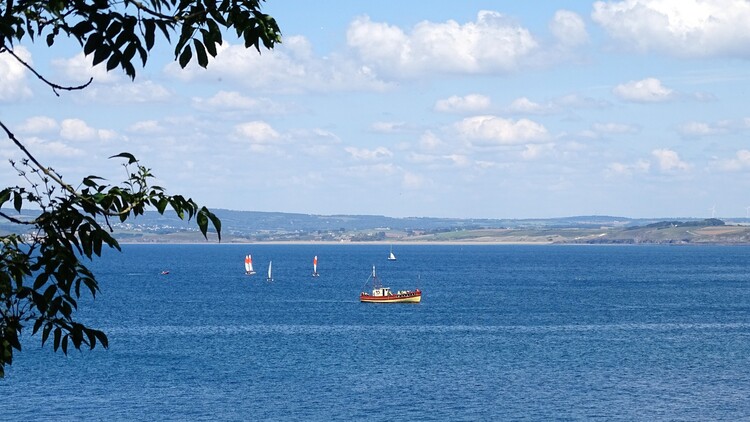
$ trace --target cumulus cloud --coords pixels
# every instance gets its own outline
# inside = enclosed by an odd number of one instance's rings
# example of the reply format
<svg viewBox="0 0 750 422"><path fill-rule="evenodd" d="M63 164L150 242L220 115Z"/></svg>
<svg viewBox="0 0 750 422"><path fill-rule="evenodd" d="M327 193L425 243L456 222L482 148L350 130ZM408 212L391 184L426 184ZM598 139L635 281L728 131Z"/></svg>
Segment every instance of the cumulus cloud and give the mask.
<svg viewBox="0 0 750 422"><path fill-rule="evenodd" d="M419 145L421 149L428 150L435 150L445 145L445 143L436 135L431 131L427 131L421 135L419 141Z"/></svg>
<svg viewBox="0 0 750 422"><path fill-rule="evenodd" d="M667 149L656 149L652 151L652 155L657 161L660 170L665 172L684 171L688 170L692 167L687 163L681 160L677 152Z"/></svg>
<svg viewBox="0 0 750 422"><path fill-rule="evenodd" d="M511 104L508 109L509 111L514 113L533 114L545 114L551 112L555 110L554 106L550 104L540 104L536 102L532 101L526 97L521 97L514 100Z"/></svg>
<svg viewBox="0 0 750 422"><path fill-rule="evenodd" d="M260 54L252 48L248 49L241 45L233 45L227 42L217 48L217 56L211 59L207 70L191 62L184 70L177 64L173 62L167 65L164 70L167 76L185 81L200 80L225 80L252 89L268 92L294 93L305 92L325 92L347 90L357 90L380 91L388 89L390 85L380 80L370 68L337 55L323 58L315 57L307 40L299 36L284 37L284 43Z"/></svg>
<svg viewBox="0 0 750 422"><path fill-rule="evenodd" d="M629 176L635 173L645 173L650 170L651 164L646 160L638 160L633 163L628 164L622 163L617 162L609 164L607 168L607 172L611 175L622 175Z"/></svg>
<svg viewBox="0 0 750 422"><path fill-rule="evenodd" d="M491 102L489 97L479 94L469 94L465 96L452 96L446 99L442 99L437 101L434 107L435 111L447 113L474 113L487 110L490 106Z"/></svg>
<svg viewBox="0 0 750 422"><path fill-rule="evenodd" d="M359 17L352 22L347 31L347 43L367 65L393 75L416 75L428 70L432 72L461 73L476 73L509 72L517 69L522 61L531 55L538 47L538 43L527 29L512 22L500 13L492 11L479 11L476 21L462 24L452 20L440 23L424 21L419 23L408 33L393 25L371 21L368 16Z"/></svg>
<svg viewBox="0 0 750 422"><path fill-rule="evenodd" d="M378 147L374 149L359 148L353 147L346 147L345 151L351 155L351 157L357 160L368 161L373 161L391 157L394 155L388 148L382 147Z"/></svg>
<svg viewBox="0 0 750 422"><path fill-rule="evenodd" d="M32 134L51 133L58 130L59 126L56 120L45 116L36 116L26 119L19 127L19 132L26 134Z"/></svg>
<svg viewBox="0 0 750 422"><path fill-rule="evenodd" d="M233 139L248 143L252 145L262 145L275 143L280 139L280 135L272 126L265 122L261 121L254 121L235 125L233 133Z"/></svg>
<svg viewBox="0 0 750 422"><path fill-rule="evenodd" d="M675 1L653 0L626 0L624 1L598 1L594 3L591 16L594 21L603 27L610 36L630 49L643 52L657 52L680 57L708 57L723 56L747 58L750 54L750 28L747 24L750 19L750 3L744 0L687 0Z"/></svg>
<svg viewBox="0 0 750 422"><path fill-rule="evenodd" d="M192 100L193 107L202 111L245 111L264 114L279 114L285 111L283 106L267 98L254 98L242 95L241 93L234 91L225 91L221 90L211 97L207 98L194 97Z"/></svg>
<svg viewBox="0 0 750 422"><path fill-rule="evenodd" d="M714 166L723 171L738 171L750 168L750 150L743 149L736 152L735 157L730 159L717 161Z"/></svg>
<svg viewBox="0 0 750 422"><path fill-rule="evenodd" d="M660 80L653 78L647 78L639 81L631 81L617 86L612 90L616 96L625 101L645 103L665 102L674 98L674 91L663 86Z"/></svg>
<svg viewBox="0 0 750 422"><path fill-rule="evenodd" d="M619 134L634 133L638 131L638 128L634 126L625 124L609 122L610 123L597 123L592 126L593 131L602 134Z"/></svg>
<svg viewBox="0 0 750 422"><path fill-rule="evenodd" d="M393 133L402 131L406 129L407 127L406 123L402 122L386 122L382 121L380 122L376 122L371 125L372 130L379 133Z"/></svg>
<svg viewBox="0 0 750 422"><path fill-rule="evenodd" d="M697 137L708 136L726 132L725 131L725 127L721 127L724 125L712 125L707 123L701 122L687 122L679 127L678 130L683 136L692 137Z"/></svg>
<svg viewBox="0 0 750 422"><path fill-rule="evenodd" d="M577 14L573 12L565 10L560 10L555 13L554 17L549 26L552 33L562 45L569 46L576 46L588 42L588 36L583 19Z"/></svg>
<svg viewBox="0 0 750 422"><path fill-rule="evenodd" d="M128 131L135 133L144 134L155 134L164 133L166 129L156 120L147 120L136 122L128 127Z"/></svg>
<svg viewBox="0 0 750 422"><path fill-rule="evenodd" d="M71 141L95 141L93 140L106 141L114 139L118 136L114 131L105 129L97 129L90 126L84 121L80 119L64 119L60 124L60 130L59 134L61 138Z"/></svg>
<svg viewBox="0 0 750 422"><path fill-rule="evenodd" d="M404 189L412 190L421 188L425 183L425 178L422 176L408 171L404 171L401 184Z"/></svg>
<svg viewBox="0 0 750 422"><path fill-rule="evenodd" d="M547 139L549 135L547 130L543 125L527 119L520 119L516 121L493 116L474 116L476 117L467 118L455 124L455 128L462 137L468 140L474 145L481 145L490 146L523 144L543 141Z"/></svg>
<svg viewBox="0 0 750 422"><path fill-rule="evenodd" d="M116 69L109 72L106 69L105 62L101 63L96 66L92 66L93 56L86 56L81 52L72 57L67 59L56 59L52 61L52 66L56 68L57 74L61 75L67 81L73 84L81 84L86 83L91 77L97 83L114 83L118 81L125 81L124 73L120 72Z"/></svg>
<svg viewBox="0 0 750 422"><path fill-rule="evenodd" d="M554 148L553 144L527 144L524 149L521 153L521 157L526 160L536 159L540 157Z"/></svg>
<svg viewBox="0 0 750 422"><path fill-rule="evenodd" d="M86 101L93 101L110 104L123 104L127 103L138 104L164 102L168 101L173 95L167 88L151 81L139 82L135 82L127 80L121 83L117 83L106 85L94 85L86 89L84 93Z"/></svg>
<svg viewBox="0 0 750 422"><path fill-rule="evenodd" d="M32 96L32 92L26 83L26 77L27 69L8 53L0 53L0 101L5 102L16 101L28 98ZM14 53L22 60L33 65L30 52L25 48L20 46L13 49Z"/></svg>

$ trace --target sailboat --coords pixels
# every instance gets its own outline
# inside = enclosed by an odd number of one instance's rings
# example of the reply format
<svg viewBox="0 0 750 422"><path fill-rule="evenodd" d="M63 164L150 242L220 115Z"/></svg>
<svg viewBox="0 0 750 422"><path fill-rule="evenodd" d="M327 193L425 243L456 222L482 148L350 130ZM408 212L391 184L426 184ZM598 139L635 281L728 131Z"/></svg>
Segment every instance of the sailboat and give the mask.
<svg viewBox="0 0 750 422"><path fill-rule="evenodd" d="M365 284L366 286L372 279L372 288L371 293L361 292L360 297L360 302L375 303L420 303L422 293L419 289L413 290L406 290L393 293L389 287L384 287L376 275L375 266L373 265L371 275Z"/></svg>
<svg viewBox="0 0 750 422"><path fill-rule="evenodd" d="M268 273L266 281L271 282L273 281L272 274L272 261L269 261L268 272Z"/></svg>
<svg viewBox="0 0 750 422"><path fill-rule="evenodd" d="M246 275L252 275L256 274L256 273L253 268L251 255L247 255L245 258L245 267Z"/></svg>
<svg viewBox="0 0 750 422"><path fill-rule="evenodd" d="M396 256L394 254L392 249L392 245L391 244L391 249L389 255L387 259L390 261L394 261L397 260Z"/></svg>
<svg viewBox="0 0 750 422"><path fill-rule="evenodd" d="M313 260L313 272L312 276L314 277L318 277L319 275L317 271L317 266L318 258L316 255Z"/></svg>

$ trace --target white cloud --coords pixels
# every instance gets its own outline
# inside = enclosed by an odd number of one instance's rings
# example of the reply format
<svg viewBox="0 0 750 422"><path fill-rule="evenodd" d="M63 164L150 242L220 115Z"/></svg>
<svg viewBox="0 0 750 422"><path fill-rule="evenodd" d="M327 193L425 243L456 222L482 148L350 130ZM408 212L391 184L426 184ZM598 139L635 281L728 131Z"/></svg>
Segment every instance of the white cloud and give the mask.
<svg viewBox="0 0 750 422"><path fill-rule="evenodd" d="M609 164L607 168L607 172L611 175L622 175L629 176L635 173L645 173L650 170L651 164L646 160L638 160L635 162L630 164L626 164L617 162Z"/></svg>
<svg viewBox="0 0 750 422"><path fill-rule="evenodd" d="M725 131L724 128L718 126L714 126L707 123L699 122L689 122L682 125L678 128L679 132L684 136L692 137L696 137L707 136L722 133Z"/></svg>
<svg viewBox="0 0 750 422"><path fill-rule="evenodd" d="M87 123L79 119L66 119L61 122L60 136L64 139L75 141L89 141L98 139L98 131L94 128L90 127Z"/></svg>
<svg viewBox="0 0 750 422"><path fill-rule="evenodd" d="M674 98L674 94L673 90L667 88L662 85L661 81L655 78L648 78L638 81L630 81L624 84L620 84L613 89L613 93L624 101L628 101L646 103L662 102L670 100Z"/></svg>
<svg viewBox="0 0 750 422"><path fill-rule="evenodd" d="M424 72L471 73L509 72L517 69L522 61L537 49L538 43L527 29L511 22L502 14L492 11L480 11L475 22L461 24L452 20L441 23L423 21L414 26L410 33L406 33L399 28L385 23L372 22L368 16L357 18L350 25L347 32L347 42L358 54L367 65L393 76L413 76Z"/></svg>
<svg viewBox="0 0 750 422"><path fill-rule="evenodd" d="M543 141L548 138L548 132L543 125L527 119L520 119L515 121L494 116L474 116L476 117L467 118L455 124L456 129L462 137L468 140L475 145L512 145Z"/></svg>
<svg viewBox="0 0 750 422"><path fill-rule="evenodd" d="M63 76L66 80L75 85L79 85L88 82L90 78L93 78L93 83L112 83L125 80L125 76L116 69L110 72L106 71L106 61L94 67L90 66L93 60L93 55L87 57L81 52L70 58L66 59L56 59L52 61L52 66L57 69L57 73Z"/></svg>
<svg viewBox="0 0 750 422"><path fill-rule="evenodd" d="M56 120L45 116L36 116L26 119L19 127L19 132L26 134L30 134L51 133L58 130L59 126Z"/></svg>
<svg viewBox="0 0 750 422"><path fill-rule="evenodd" d="M588 36L583 19L577 14L573 12L565 10L558 10L555 14L553 19L549 26L552 33L562 45L569 46L575 46L583 44L588 41Z"/></svg>
<svg viewBox="0 0 750 422"><path fill-rule="evenodd" d="M235 91L225 91L221 90L209 98L194 97L192 100L193 107L202 111L247 111L255 113L270 114L279 114L285 112L284 107L266 98L254 98L245 96Z"/></svg>
<svg viewBox="0 0 750 422"><path fill-rule="evenodd" d="M27 85L26 75L28 70L13 57L8 53L0 53L0 101L5 102L16 101L32 97L32 92ZM22 60L28 64L33 65L30 52L24 47L18 46L13 49L14 53Z"/></svg>
<svg viewBox="0 0 750 422"><path fill-rule="evenodd" d="M597 123L592 126L592 129L596 132L602 134L620 134L635 133L639 129L631 125L609 122L611 123Z"/></svg>
<svg viewBox="0 0 750 422"><path fill-rule="evenodd" d="M667 149L657 149L652 151L652 154L656 159L660 169L665 172L682 171L690 170L691 166L687 163L681 160L677 152Z"/></svg>
<svg viewBox="0 0 750 422"><path fill-rule="evenodd" d="M405 122L376 122L371 125L372 130L376 132L383 133L393 133L405 130L407 126Z"/></svg>
<svg viewBox="0 0 750 422"><path fill-rule="evenodd" d="M115 83L107 85L93 85L89 87L84 91L85 101L93 101L110 104L118 104L131 103L138 104L162 102L168 101L173 95L168 89L151 81L139 82L128 81L120 83Z"/></svg>
<svg viewBox="0 0 750 422"><path fill-rule="evenodd" d="M623 1L596 1L593 6L592 19L606 30L612 37L631 49L643 52L657 52L680 57L704 57L727 56L747 58L750 54L750 27L747 23L750 19L750 3L743 0L682 0L678 1L658 0L627 0Z"/></svg>
<svg viewBox="0 0 750 422"><path fill-rule="evenodd" d="M537 114L545 114L554 111L555 107L547 104L547 105L540 104L532 101L526 97L521 97L514 100L509 107L509 111L514 113Z"/></svg>
<svg viewBox="0 0 750 422"><path fill-rule="evenodd" d="M750 168L750 150L738 150L734 158L725 160L717 161L714 165L719 169L723 171L739 171L745 169Z"/></svg>
<svg viewBox="0 0 750 422"><path fill-rule="evenodd" d="M435 150L441 147L446 144L440 138L431 131L426 131L428 132L423 133L419 141L419 145L421 149L428 150Z"/></svg>
<svg viewBox="0 0 750 422"><path fill-rule="evenodd" d="M449 113L474 113L486 110L490 107L491 102L489 97L479 94L469 94L465 96L452 96L446 99L442 99L437 101L434 107L435 111Z"/></svg>
<svg viewBox="0 0 750 422"><path fill-rule="evenodd" d="M423 176L408 171L404 171L402 180L402 184L401 184L403 188L412 190L421 188L425 184L425 180Z"/></svg>
<svg viewBox="0 0 750 422"><path fill-rule="evenodd" d="M247 142L256 145L269 144L277 142L280 138L280 134L267 123L262 121L254 121L240 124L235 126L233 133L235 139Z"/></svg>
<svg viewBox="0 0 750 422"><path fill-rule="evenodd" d="M226 42L217 48L217 56L211 60L207 70L191 62L184 70L176 63L172 62L165 67L165 73L170 77L185 81L200 80L213 81L222 80L252 89L279 93L324 92L347 90L357 90L380 91L387 89L391 86L378 78L371 69L336 55L329 57L317 58L305 47L308 43L302 36L284 37L284 43L260 54L253 48L248 49L241 45L233 45Z"/></svg>
<svg viewBox="0 0 750 422"><path fill-rule="evenodd" d="M524 149L521 153L521 157L526 160L536 159L542 156L546 153L550 151L554 148L554 144L527 144Z"/></svg>
<svg viewBox="0 0 750 422"><path fill-rule="evenodd" d="M166 129L156 120L148 120L144 121L140 121L133 124L128 128L128 131L141 134L155 134L164 133Z"/></svg>
<svg viewBox="0 0 750 422"><path fill-rule="evenodd" d="M345 150L348 153L356 160L371 161L392 157L393 153L388 149L384 147L378 147L374 149L370 149L351 147L346 147Z"/></svg>

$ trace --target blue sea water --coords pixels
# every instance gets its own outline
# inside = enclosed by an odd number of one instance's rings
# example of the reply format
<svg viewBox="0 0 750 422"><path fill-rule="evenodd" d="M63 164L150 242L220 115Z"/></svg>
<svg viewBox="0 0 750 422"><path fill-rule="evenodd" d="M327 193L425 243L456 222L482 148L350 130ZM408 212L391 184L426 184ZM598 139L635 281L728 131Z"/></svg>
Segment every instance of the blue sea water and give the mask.
<svg viewBox="0 0 750 422"><path fill-rule="evenodd" d="M395 245L396 262L386 261L389 248L382 245L251 245L124 245L122 253L111 252L91 264L103 290L95 300L82 300L79 317L109 334L110 348L64 354L39 347L40 337L28 338L0 383L0 413L10 421L43 420L281 420L304 421L353 420L393 421L558 420L750 420L750 248L733 246L527 246ZM395 290L419 288L425 293L421 304L361 304L357 298L374 264L382 281ZM244 276L243 257L251 252L258 275ZM266 265L273 259L274 283L265 282ZM312 278L312 256L318 255L320 277Z"/></svg>

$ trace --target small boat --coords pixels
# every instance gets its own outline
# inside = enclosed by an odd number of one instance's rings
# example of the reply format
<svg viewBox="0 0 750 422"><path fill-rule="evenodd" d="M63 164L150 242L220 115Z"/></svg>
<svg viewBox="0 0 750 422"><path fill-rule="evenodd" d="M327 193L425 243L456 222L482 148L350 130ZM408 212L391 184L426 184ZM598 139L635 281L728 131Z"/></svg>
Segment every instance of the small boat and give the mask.
<svg viewBox="0 0 750 422"><path fill-rule="evenodd" d="M268 272L267 276L266 281L271 282L273 281L272 274L272 261L269 261Z"/></svg>
<svg viewBox="0 0 750 422"><path fill-rule="evenodd" d="M245 267L246 275L252 275L256 274L256 273L253 268L251 255L247 255L245 258Z"/></svg>
<svg viewBox="0 0 750 422"><path fill-rule="evenodd" d="M397 260L396 256L394 254L391 245L391 249L389 255L387 259L390 261L394 261Z"/></svg>
<svg viewBox="0 0 750 422"><path fill-rule="evenodd" d="M164 270L159 274L164 275L168 275L170 272L168 270Z"/></svg>
<svg viewBox="0 0 750 422"><path fill-rule="evenodd" d="M313 271L312 276L314 277L318 277L319 275L317 271L317 266L318 258L316 255L313 260Z"/></svg>
<svg viewBox="0 0 750 422"><path fill-rule="evenodd" d="M376 275L375 266L373 266L371 275L365 284L366 286L372 279L372 288L371 293L361 292L360 297L360 302L377 303L420 303L422 293L419 289L413 290L398 291L394 294L389 287L384 287Z"/></svg>

